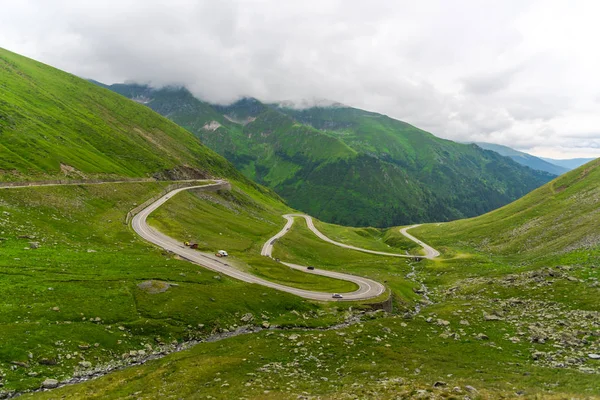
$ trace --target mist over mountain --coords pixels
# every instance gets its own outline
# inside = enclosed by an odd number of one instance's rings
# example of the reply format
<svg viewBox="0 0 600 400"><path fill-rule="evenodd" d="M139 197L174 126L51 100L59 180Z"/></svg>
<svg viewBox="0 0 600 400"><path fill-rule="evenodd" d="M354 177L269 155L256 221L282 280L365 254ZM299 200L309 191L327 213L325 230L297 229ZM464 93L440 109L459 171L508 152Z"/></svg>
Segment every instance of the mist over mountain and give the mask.
<svg viewBox="0 0 600 400"><path fill-rule="evenodd" d="M310 107L290 107L288 102L265 104L254 98L245 98L229 105L214 105L201 101L185 88L154 89L144 85L117 84L108 87L134 100L139 101L194 133L202 142L228 159L248 177L275 190L294 207L326 221L357 226L387 226L425 221L445 221L478 215L504 205L552 179L552 174L523 167L514 161L472 145L461 144L438 138L409 124L379 114L328 102L328 106Z"/></svg>

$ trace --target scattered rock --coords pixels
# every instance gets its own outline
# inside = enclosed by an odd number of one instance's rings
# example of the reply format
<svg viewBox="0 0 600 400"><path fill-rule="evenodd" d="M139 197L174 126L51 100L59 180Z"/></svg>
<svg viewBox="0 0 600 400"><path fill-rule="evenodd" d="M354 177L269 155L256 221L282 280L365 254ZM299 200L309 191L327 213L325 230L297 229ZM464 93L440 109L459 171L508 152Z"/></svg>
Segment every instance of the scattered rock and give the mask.
<svg viewBox="0 0 600 400"><path fill-rule="evenodd" d="M12 361L11 364L25 368L29 368L29 365L27 363L18 361Z"/></svg>
<svg viewBox="0 0 600 400"><path fill-rule="evenodd" d="M166 292L172 285L166 282L154 280L148 280L150 281L145 281L139 284L138 283L138 288L150 294L154 294Z"/></svg>
<svg viewBox="0 0 600 400"><path fill-rule="evenodd" d="M250 322L254 320L254 317L252 313L245 313L240 319L241 321L246 323Z"/></svg>
<svg viewBox="0 0 600 400"><path fill-rule="evenodd" d="M448 384L446 382L440 381L436 381L433 385L433 387L437 388L440 387L444 387Z"/></svg>
<svg viewBox="0 0 600 400"><path fill-rule="evenodd" d="M50 389L57 388L59 382L55 379L47 379L42 382L42 387L46 389Z"/></svg>
<svg viewBox="0 0 600 400"><path fill-rule="evenodd" d="M29 242L29 245L30 249L38 249L40 246L39 242Z"/></svg>
<svg viewBox="0 0 600 400"><path fill-rule="evenodd" d="M590 359L600 359L600 354L597 354L592 353L588 354L588 356Z"/></svg>
<svg viewBox="0 0 600 400"><path fill-rule="evenodd" d="M545 355L545 353L541 352L534 352L532 355L532 359L534 360L538 360L544 357Z"/></svg>
<svg viewBox="0 0 600 400"><path fill-rule="evenodd" d="M87 361L81 361L80 363L79 361L79 366L81 366L83 368L91 368L92 366L91 362Z"/></svg>
<svg viewBox="0 0 600 400"><path fill-rule="evenodd" d="M472 386L468 385L463 388L470 393L478 393L478 390Z"/></svg>
<svg viewBox="0 0 600 400"><path fill-rule="evenodd" d="M487 321L500 321L504 319L498 316L499 315L492 314L488 314L484 313L484 319Z"/></svg>

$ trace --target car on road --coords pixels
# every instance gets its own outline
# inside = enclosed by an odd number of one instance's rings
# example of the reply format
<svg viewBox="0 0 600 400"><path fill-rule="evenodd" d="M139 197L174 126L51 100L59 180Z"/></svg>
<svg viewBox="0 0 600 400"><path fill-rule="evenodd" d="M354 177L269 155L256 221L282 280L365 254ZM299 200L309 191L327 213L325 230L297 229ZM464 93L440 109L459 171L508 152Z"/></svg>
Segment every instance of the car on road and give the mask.
<svg viewBox="0 0 600 400"><path fill-rule="evenodd" d="M315 269L314 266L309 266L308 265L307 270L314 270Z"/></svg>
<svg viewBox="0 0 600 400"><path fill-rule="evenodd" d="M342 295L338 293L334 293L332 296L332 298L341 299L344 297Z"/></svg>
<svg viewBox="0 0 600 400"><path fill-rule="evenodd" d="M217 257L227 257L228 255L228 253L224 250L219 250L216 254Z"/></svg>

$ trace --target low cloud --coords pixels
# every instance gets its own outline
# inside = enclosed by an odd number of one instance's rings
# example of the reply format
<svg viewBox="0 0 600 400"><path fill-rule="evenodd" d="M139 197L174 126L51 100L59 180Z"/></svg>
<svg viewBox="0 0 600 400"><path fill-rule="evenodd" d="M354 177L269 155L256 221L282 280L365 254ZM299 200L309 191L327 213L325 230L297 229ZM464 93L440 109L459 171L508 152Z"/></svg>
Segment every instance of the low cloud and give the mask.
<svg viewBox="0 0 600 400"><path fill-rule="evenodd" d="M595 2L571 4L555 1L507 1L493 4L472 0L449 2L441 0L409 1L308 0L301 2L283 2L271 0L246 0L202 1L182 0L58 1L27 0L4 3L0 17L0 43L10 49L81 76L109 83L131 80L156 85L184 85L203 100L225 104L243 96L253 96L265 101L325 99L390 115L449 139L489 141L525 149L580 149L564 156L597 151L600 131L597 72L600 68L600 54L593 51L600 27L595 20L600 8Z"/></svg>
<svg viewBox="0 0 600 400"><path fill-rule="evenodd" d="M519 67L494 73L479 73L462 79L464 88L467 93L478 95L487 95L499 92L500 91L508 89L513 79L515 74L517 74L520 68Z"/></svg>

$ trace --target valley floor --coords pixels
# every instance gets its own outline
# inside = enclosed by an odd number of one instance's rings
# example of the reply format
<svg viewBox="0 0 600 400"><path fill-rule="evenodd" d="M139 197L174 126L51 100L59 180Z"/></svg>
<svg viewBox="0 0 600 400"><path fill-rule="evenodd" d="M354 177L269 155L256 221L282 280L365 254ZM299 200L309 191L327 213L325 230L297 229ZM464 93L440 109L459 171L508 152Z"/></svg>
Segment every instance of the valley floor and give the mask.
<svg viewBox="0 0 600 400"><path fill-rule="evenodd" d="M141 200L157 196L167 186L159 183L37 188L0 191L1 248L5 256L0 260L1 312L0 380L6 393L38 388L46 378L62 379L130 365L201 340L192 348L77 385L25 395L42 398L159 398L480 398L592 398L600 396L600 361L590 355L600 354L599 249L588 249L518 262L513 255L482 250L466 239L440 239L454 230L433 224L418 228L414 235L442 250L442 256L434 260L388 257L345 249L317 238L304 219L296 222L275 244L272 256L291 263L362 276L384 283L390 290L392 312L374 311L368 302L313 302L267 288L241 282L199 267L141 241L123 222L125 214ZM281 229L281 215L291 211L250 187L233 182L232 192L181 192L147 218L151 226L170 236L196 242L202 252L225 248L244 270L259 277L293 286L329 291L335 283L318 280L260 255L265 242ZM416 248L393 232L318 223L314 225L335 241L379 251L403 253Z"/></svg>

